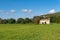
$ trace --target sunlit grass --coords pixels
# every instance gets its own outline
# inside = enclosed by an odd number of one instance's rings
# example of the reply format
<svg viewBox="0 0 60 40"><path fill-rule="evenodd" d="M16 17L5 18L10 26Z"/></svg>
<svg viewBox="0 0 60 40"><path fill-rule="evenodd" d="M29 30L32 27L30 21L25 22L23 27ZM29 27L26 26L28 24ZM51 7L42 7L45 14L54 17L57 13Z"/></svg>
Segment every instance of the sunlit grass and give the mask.
<svg viewBox="0 0 60 40"><path fill-rule="evenodd" d="M60 24L55 24L45 25L31 24L0 24L0 40L60 40Z"/></svg>

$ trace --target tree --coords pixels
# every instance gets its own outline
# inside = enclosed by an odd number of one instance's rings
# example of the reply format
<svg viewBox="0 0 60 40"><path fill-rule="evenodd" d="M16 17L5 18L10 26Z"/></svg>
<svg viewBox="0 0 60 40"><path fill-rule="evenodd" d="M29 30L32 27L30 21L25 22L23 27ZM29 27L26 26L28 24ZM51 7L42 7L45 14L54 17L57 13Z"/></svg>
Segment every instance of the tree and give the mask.
<svg viewBox="0 0 60 40"><path fill-rule="evenodd" d="M33 23L38 24L39 24L40 17L38 16L34 16L33 19Z"/></svg>
<svg viewBox="0 0 60 40"><path fill-rule="evenodd" d="M56 16L51 16L50 19L51 24L52 23L56 23Z"/></svg>
<svg viewBox="0 0 60 40"><path fill-rule="evenodd" d="M25 22L23 18L18 18L17 21L17 23L25 24Z"/></svg>
<svg viewBox="0 0 60 40"><path fill-rule="evenodd" d="M0 24L2 24L3 23L3 19L0 18Z"/></svg>
<svg viewBox="0 0 60 40"><path fill-rule="evenodd" d="M57 16L56 19L56 23L60 23L60 16Z"/></svg>
<svg viewBox="0 0 60 40"><path fill-rule="evenodd" d="M5 18L3 21L3 24L7 24L8 22L7 18L6 20Z"/></svg>
<svg viewBox="0 0 60 40"><path fill-rule="evenodd" d="M8 18L8 23L11 24L16 23L16 20L12 18L10 18L9 20Z"/></svg>
<svg viewBox="0 0 60 40"><path fill-rule="evenodd" d="M27 18L25 18L25 23L31 23L33 21L31 19Z"/></svg>

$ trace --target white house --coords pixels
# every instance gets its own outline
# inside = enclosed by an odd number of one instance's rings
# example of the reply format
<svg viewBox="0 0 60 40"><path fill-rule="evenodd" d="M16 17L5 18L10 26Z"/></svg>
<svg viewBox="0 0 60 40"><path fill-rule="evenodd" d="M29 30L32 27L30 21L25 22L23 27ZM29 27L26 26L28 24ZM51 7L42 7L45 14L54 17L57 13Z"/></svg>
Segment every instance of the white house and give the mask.
<svg viewBox="0 0 60 40"><path fill-rule="evenodd" d="M50 24L50 18L45 17L41 19L40 18L39 24Z"/></svg>

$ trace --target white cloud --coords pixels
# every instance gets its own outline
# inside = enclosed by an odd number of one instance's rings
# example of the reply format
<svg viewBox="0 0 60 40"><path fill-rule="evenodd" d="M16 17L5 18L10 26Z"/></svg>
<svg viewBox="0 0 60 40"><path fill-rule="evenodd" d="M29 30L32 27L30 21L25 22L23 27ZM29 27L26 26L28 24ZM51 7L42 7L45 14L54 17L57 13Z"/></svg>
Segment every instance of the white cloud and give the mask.
<svg viewBox="0 0 60 40"><path fill-rule="evenodd" d="M32 11L33 10L29 9L28 12L31 13Z"/></svg>
<svg viewBox="0 0 60 40"><path fill-rule="evenodd" d="M5 13L10 14L17 12L15 11L17 10L12 10L14 9L10 10Z"/></svg>
<svg viewBox="0 0 60 40"><path fill-rule="evenodd" d="M27 13L31 13L33 11L30 9L22 9L22 12Z"/></svg>
<svg viewBox="0 0 60 40"><path fill-rule="evenodd" d="M50 13L55 13L56 12L55 9L53 9L48 12Z"/></svg>
<svg viewBox="0 0 60 40"><path fill-rule="evenodd" d="M28 12L28 10L26 9L22 9L22 12Z"/></svg>
<svg viewBox="0 0 60 40"><path fill-rule="evenodd" d="M16 13L16 10L10 10L5 12L7 13L5 14L11 14Z"/></svg>
<svg viewBox="0 0 60 40"><path fill-rule="evenodd" d="M5 14L9 14L16 13L16 10L6 10L8 11L4 10L0 10L0 14L3 14L1 13Z"/></svg>
<svg viewBox="0 0 60 40"><path fill-rule="evenodd" d="M10 10L10 13L15 13L17 11L15 10Z"/></svg>

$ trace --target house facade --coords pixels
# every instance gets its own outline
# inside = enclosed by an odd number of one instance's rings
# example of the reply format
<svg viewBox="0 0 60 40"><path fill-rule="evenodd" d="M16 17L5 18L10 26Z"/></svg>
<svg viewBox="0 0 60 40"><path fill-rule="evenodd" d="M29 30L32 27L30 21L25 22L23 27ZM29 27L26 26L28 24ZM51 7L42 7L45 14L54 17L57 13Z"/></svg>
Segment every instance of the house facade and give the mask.
<svg viewBox="0 0 60 40"><path fill-rule="evenodd" d="M50 24L50 18L45 17L41 19L40 18L39 24Z"/></svg>

